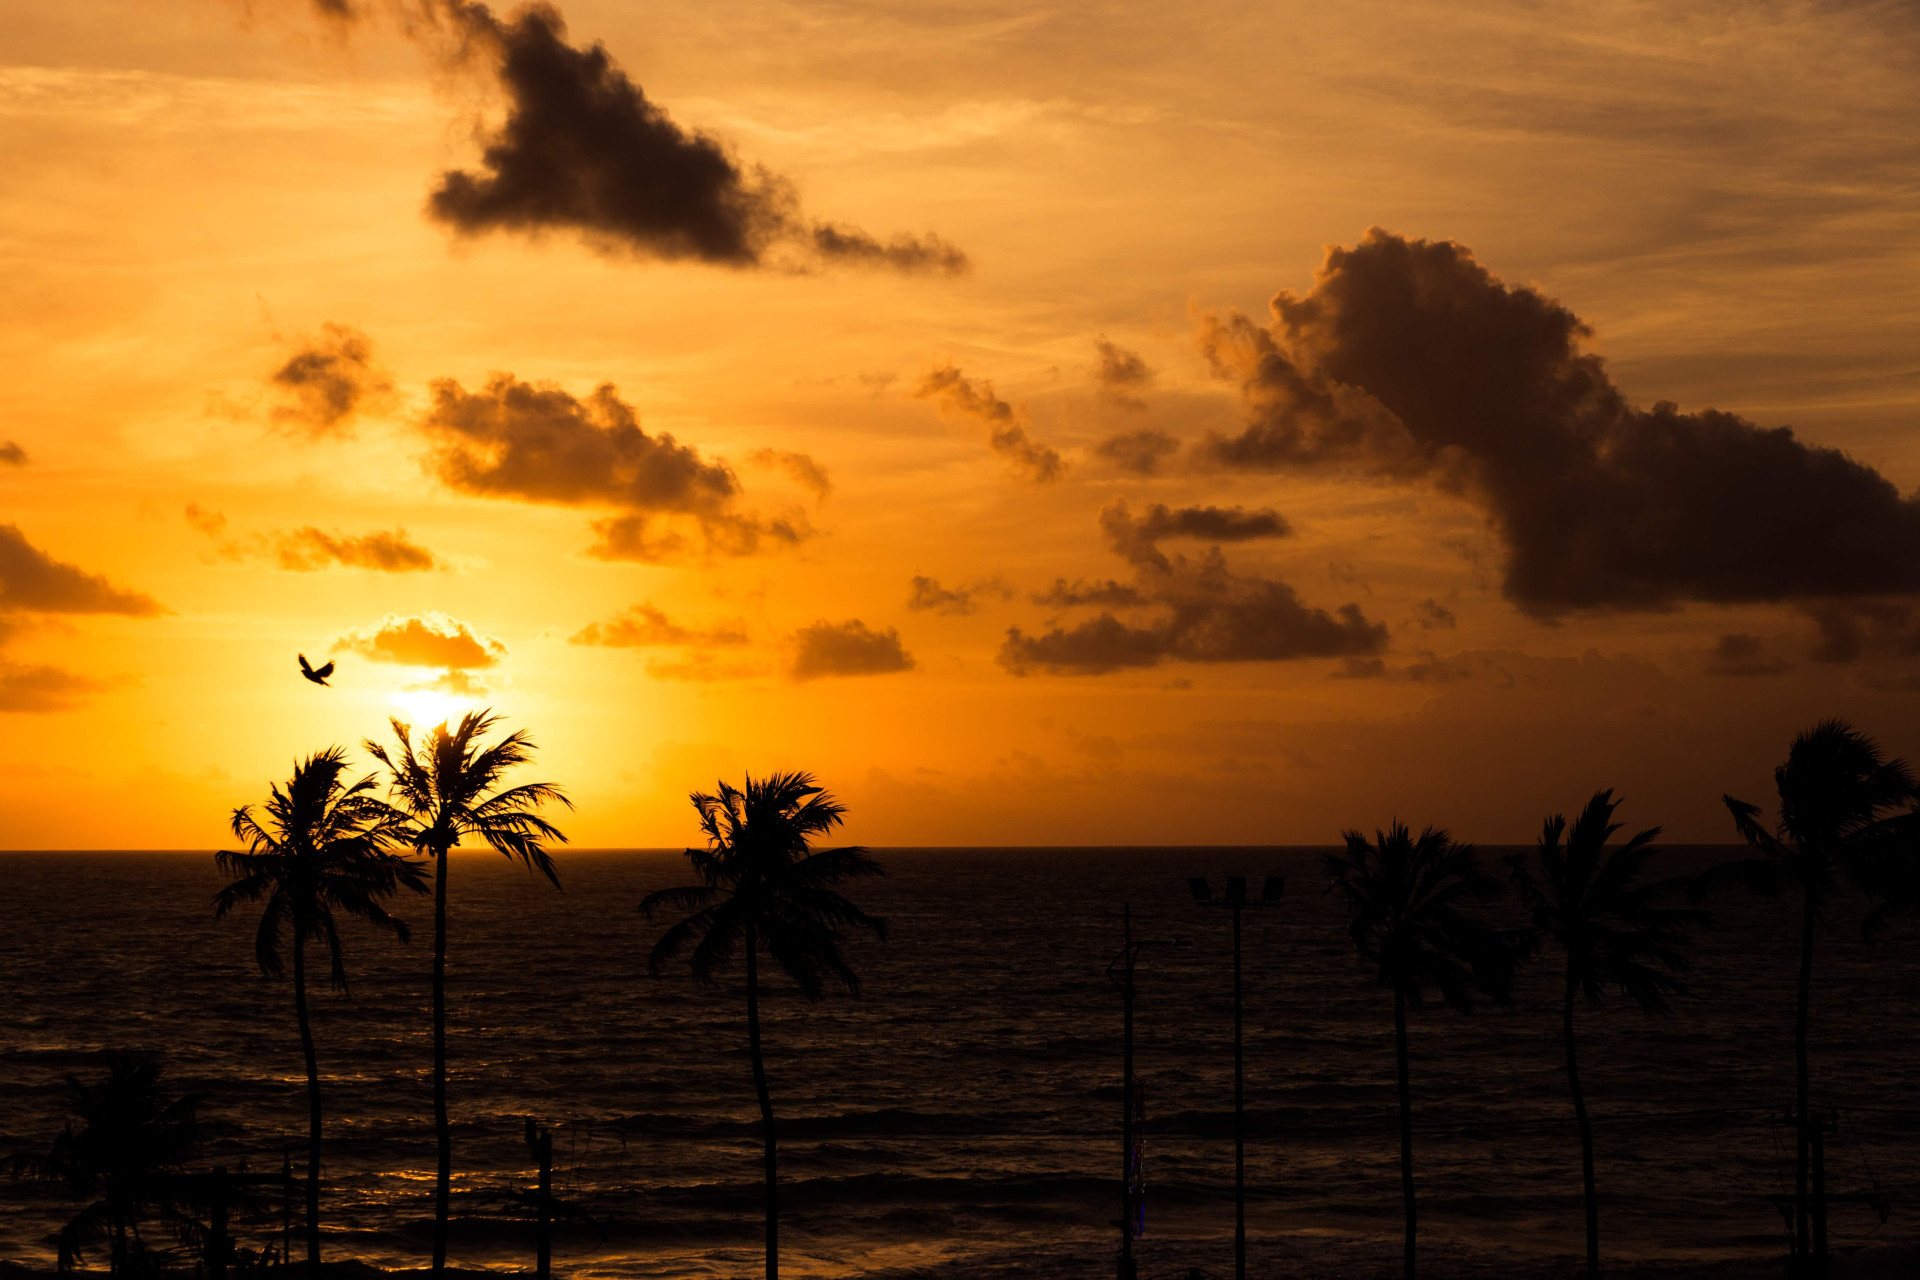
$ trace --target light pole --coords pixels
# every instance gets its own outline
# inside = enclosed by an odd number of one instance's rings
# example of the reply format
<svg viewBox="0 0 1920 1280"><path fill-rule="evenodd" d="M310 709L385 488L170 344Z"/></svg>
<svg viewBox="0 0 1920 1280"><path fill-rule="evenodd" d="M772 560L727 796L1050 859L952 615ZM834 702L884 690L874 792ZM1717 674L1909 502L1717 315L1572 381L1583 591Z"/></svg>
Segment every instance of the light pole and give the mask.
<svg viewBox="0 0 1920 1280"><path fill-rule="evenodd" d="M1121 1213L1118 1225L1122 1236L1117 1280L1138 1280L1132 1244L1138 1225L1138 1192L1135 1186L1141 1175L1139 1153L1136 1146L1133 1053L1134 974L1137 959L1141 951L1150 946L1183 945L1184 939L1177 938L1170 941L1134 941L1131 931L1130 903L1123 905L1123 949L1106 968L1107 977L1120 989L1123 1005L1123 1095Z"/></svg>
<svg viewBox="0 0 1920 1280"><path fill-rule="evenodd" d="M1244 1185L1244 1082L1243 1059L1242 938L1242 913L1246 908L1263 906L1279 901L1284 891L1284 877L1268 875L1265 880L1260 901L1252 904L1247 900L1245 876L1227 877L1224 899L1215 899L1206 877L1189 877L1189 886L1195 902L1204 907L1224 907L1231 911L1233 926L1233 996L1235 1223L1235 1280L1246 1280L1245 1190Z"/></svg>

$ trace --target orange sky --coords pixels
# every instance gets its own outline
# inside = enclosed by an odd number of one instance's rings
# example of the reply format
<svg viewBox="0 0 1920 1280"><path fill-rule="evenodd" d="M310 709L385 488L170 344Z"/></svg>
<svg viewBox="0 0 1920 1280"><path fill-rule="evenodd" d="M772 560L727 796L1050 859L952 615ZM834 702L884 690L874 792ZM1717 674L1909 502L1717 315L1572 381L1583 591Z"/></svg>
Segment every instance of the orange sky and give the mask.
<svg viewBox="0 0 1920 1280"><path fill-rule="evenodd" d="M544 16L400 2L27 0L0 33L0 445L0 726L0 847L205 847L301 753L480 703L533 730L584 846L681 845L693 834L684 793L745 769L811 768L852 807L851 837L874 844L1323 842L1398 815L1487 842L1518 840L1601 785L1626 793L1625 819L1691 839L1729 838L1721 792L1760 799L1793 731L1839 713L1905 754L1920 753L1920 543L1917 339L1920 26L1903 5L1152 4L568 3ZM299 679L299 652L340 664L331 690Z"/></svg>

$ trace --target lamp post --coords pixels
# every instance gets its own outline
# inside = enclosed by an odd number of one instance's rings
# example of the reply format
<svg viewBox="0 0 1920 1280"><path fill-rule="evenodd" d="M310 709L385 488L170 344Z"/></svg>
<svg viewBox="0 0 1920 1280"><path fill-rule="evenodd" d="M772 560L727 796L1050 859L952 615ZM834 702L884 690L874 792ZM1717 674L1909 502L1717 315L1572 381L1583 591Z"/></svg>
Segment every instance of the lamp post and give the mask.
<svg viewBox="0 0 1920 1280"><path fill-rule="evenodd" d="M1135 1117L1136 1094L1133 1065L1133 1022L1135 987L1134 978L1136 962L1141 951L1150 946L1183 945L1185 939L1137 941L1132 938L1130 908L1129 902L1123 906L1123 949L1107 966L1106 974L1120 991L1123 1004L1123 1095L1121 1213L1118 1225L1122 1236L1117 1280L1137 1280L1137 1268L1132 1246L1138 1220L1135 1181L1140 1172L1136 1146Z"/></svg>
<svg viewBox="0 0 1920 1280"><path fill-rule="evenodd" d="M1230 910L1233 924L1233 1053L1235 1204L1235 1280L1246 1280L1246 1251L1244 1173L1244 1096L1242 966L1242 912L1249 907L1260 907L1279 901L1284 891L1284 877L1268 875L1259 902L1248 902L1245 876L1227 877L1224 899L1216 899L1206 877L1189 877L1189 886L1195 902L1203 907L1218 907Z"/></svg>

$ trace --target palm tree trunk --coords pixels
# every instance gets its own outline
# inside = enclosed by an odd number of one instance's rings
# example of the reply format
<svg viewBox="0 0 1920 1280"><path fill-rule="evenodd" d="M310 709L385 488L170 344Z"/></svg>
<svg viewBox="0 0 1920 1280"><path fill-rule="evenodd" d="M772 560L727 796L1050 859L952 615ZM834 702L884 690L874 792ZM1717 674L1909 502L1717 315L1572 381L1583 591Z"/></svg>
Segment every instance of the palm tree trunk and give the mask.
<svg viewBox="0 0 1920 1280"><path fill-rule="evenodd" d="M1417 1211L1413 1178L1410 1076L1410 1068L1406 1021L1406 1003L1404 993L1395 988L1395 1033L1401 1155L1401 1174L1404 1209L1404 1280L1416 1280Z"/></svg>
<svg viewBox="0 0 1920 1280"><path fill-rule="evenodd" d="M1583 1195L1585 1213L1587 1273L1589 1280L1598 1280L1600 1272L1599 1251L1599 1219L1592 1129L1578 1072L1574 1015L1575 993L1576 989L1570 961L1565 992L1563 1015L1563 1030L1567 1077L1576 1117L1582 1157Z"/></svg>
<svg viewBox="0 0 1920 1280"><path fill-rule="evenodd" d="M1815 896L1810 885L1803 889L1803 932L1799 973L1795 1041L1796 1087L1795 1252L1804 1269L1810 1256L1809 1149L1809 1094L1810 1090L1808 1044L1814 933L1817 917Z"/></svg>
<svg viewBox="0 0 1920 1280"><path fill-rule="evenodd" d="M432 1266L432 1275L439 1280L445 1269L449 1232L451 1145L447 1105L447 1081L445 987L446 924L448 848L443 845L437 849L435 890L434 947L432 973L433 1071L434 1112L437 1150Z"/></svg>
<svg viewBox="0 0 1920 1280"><path fill-rule="evenodd" d="M322 1129L322 1106L315 1048L309 1019L304 958L306 945L305 928L297 928L293 943L294 979L296 1012L307 1079L309 1123L306 1200L307 1259L310 1269L320 1266L320 1215L319 1211Z"/></svg>
<svg viewBox="0 0 1920 1280"><path fill-rule="evenodd" d="M777 1141L771 1098L766 1076L761 1042L757 985L757 933L750 922L745 931L748 1024L750 1057L763 1128L764 1160L765 1262L765 1280L778 1280L778 1220Z"/></svg>

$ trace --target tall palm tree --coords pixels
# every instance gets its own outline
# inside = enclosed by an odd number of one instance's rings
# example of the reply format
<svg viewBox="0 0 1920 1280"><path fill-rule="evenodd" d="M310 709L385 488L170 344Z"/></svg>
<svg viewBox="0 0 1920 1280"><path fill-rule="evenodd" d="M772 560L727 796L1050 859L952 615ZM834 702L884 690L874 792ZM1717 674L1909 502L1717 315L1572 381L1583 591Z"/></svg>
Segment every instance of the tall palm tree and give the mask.
<svg viewBox="0 0 1920 1280"><path fill-rule="evenodd" d="M1723 796L1740 836L1760 855L1710 869L1695 881L1696 897L1735 882L1768 897L1792 885L1801 893L1801 930L1795 1032L1797 1144L1795 1174L1796 1216L1795 1255L1810 1257L1808 1198L1810 1173L1808 1036L1815 933L1837 889L1846 882L1862 893L1870 906L1862 920L1862 936L1871 942L1892 910L1909 905L1917 860L1916 819L1908 810L1920 797L1914 775L1903 760L1886 758L1877 744L1844 721L1830 718L1795 736L1786 761L1774 771L1780 817L1771 832L1762 824L1760 806Z"/></svg>
<svg viewBox="0 0 1920 1280"><path fill-rule="evenodd" d="M450 1205L451 1139L447 1107L445 985L447 879L449 850L464 840L477 840L545 875L557 889L560 879L543 841L565 842L566 836L537 812L549 802L572 806L559 787L546 782L500 787L504 774L532 760L535 745L523 729L488 744L481 741L499 721L489 710L467 713L454 730L441 723L416 748L409 726L394 718L391 723L397 742L394 749L368 739L365 749L390 770L391 811L397 818L394 836L432 857L434 864L434 948L432 974L433 1073L437 1160L432 1270L435 1277L444 1274Z"/></svg>
<svg viewBox="0 0 1920 1280"><path fill-rule="evenodd" d="M762 950L793 980L810 1003L822 999L828 977L856 996L861 983L840 948L850 929L863 928L884 940L885 924L830 887L846 878L883 875L882 867L860 847L814 849L811 842L842 823L845 810L806 773L793 772L746 779L742 790L720 781L717 794L695 793L690 797L706 837L705 848L685 850L700 884L651 892L639 906L647 919L668 908L692 912L663 932L650 953L649 971L657 977L667 962L689 946L693 976L712 986L718 969L744 951L749 1052L763 1130L766 1280L778 1280L777 1143L774 1116L762 1051L759 1006L759 963Z"/></svg>
<svg viewBox="0 0 1920 1280"><path fill-rule="evenodd" d="M1428 826L1416 839L1405 824L1396 821L1370 841L1361 831L1344 831L1345 850L1323 859L1330 890L1340 893L1350 913L1350 937L1359 956L1375 968L1378 982L1393 992L1404 1220L1404 1278L1416 1278L1417 1207L1413 1179L1410 1071L1406 1013L1423 1010L1429 987L1453 1008L1470 1012L1479 993L1503 1002L1509 994L1515 969L1529 942L1522 932L1499 929L1467 912L1468 903L1498 897L1501 883L1479 869L1472 846L1455 843L1445 831Z"/></svg>
<svg viewBox="0 0 1920 1280"><path fill-rule="evenodd" d="M410 934L404 922L389 915L380 902L402 888L424 893L427 886L418 862L395 854L387 846L395 826L391 812L372 795L377 783L372 775L347 784L345 750L332 746L298 763L284 790L276 783L260 815L246 804L234 810L230 826L236 838L247 843L245 852L222 851L215 856L218 868L235 879L213 897L217 919L244 903L265 902L255 937L255 956L262 973L276 977L284 972L283 930L290 930L295 1011L306 1072L309 1114L306 1237L309 1265L320 1264L320 1191L322 1099L308 1005L306 956L310 941L325 947L331 986L343 992L347 986L338 915L357 916L407 942Z"/></svg>
<svg viewBox="0 0 1920 1280"><path fill-rule="evenodd" d="M1575 1028L1575 996L1583 996L1590 1007L1599 1007L1610 988L1650 1015L1667 1012L1669 995L1684 994L1687 988L1673 975L1688 970L1688 929L1706 922L1704 912L1660 904L1687 885L1684 877L1643 884L1641 877L1661 828L1645 829L1610 851L1607 844L1623 825L1612 821L1618 805L1610 789L1595 793L1569 829L1563 815L1547 817L1532 859L1518 852L1507 860L1537 934L1555 943L1564 954L1563 1035L1566 1072L1580 1139L1586 1227L1586 1257L1589 1280L1599 1278L1599 1220L1592 1130L1579 1074Z"/></svg>
<svg viewBox="0 0 1920 1280"><path fill-rule="evenodd" d="M105 1080L86 1084L73 1075L63 1076L71 1118L45 1155L14 1155L7 1163L13 1174L61 1184L73 1198L88 1202L59 1232L57 1270L66 1275L99 1243L107 1247L110 1276L126 1276L148 1261L141 1225L154 1221L183 1244L197 1240L201 1230L190 1210L186 1171L212 1135L212 1127L200 1120L198 1095L168 1096L160 1084L161 1067L155 1057L138 1053L107 1051Z"/></svg>

